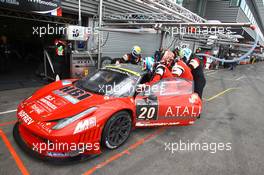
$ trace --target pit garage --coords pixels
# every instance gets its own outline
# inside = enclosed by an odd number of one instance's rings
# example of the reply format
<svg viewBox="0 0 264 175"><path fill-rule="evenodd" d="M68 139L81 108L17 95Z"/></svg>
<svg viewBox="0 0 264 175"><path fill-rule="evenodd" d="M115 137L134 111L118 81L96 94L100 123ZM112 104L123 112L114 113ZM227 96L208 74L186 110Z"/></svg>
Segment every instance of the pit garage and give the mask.
<svg viewBox="0 0 264 175"><path fill-rule="evenodd" d="M18 4L10 4L7 2L1 2L0 20L1 20L0 28L1 42L1 64L0 73L1 90L5 90L43 85L46 81L42 81L41 74L43 75L44 49L52 47L52 50L55 54L56 50L54 42L58 39L64 38L64 33L56 29L74 22L74 16L69 15L65 17L57 18L58 13L50 15L44 11L49 10L42 6L31 3L18 2ZM38 12L33 13L34 10ZM50 28L54 30L49 30Z"/></svg>
<svg viewBox="0 0 264 175"><path fill-rule="evenodd" d="M6 51L6 55L1 58L1 90L27 87L29 86L40 85L40 79L36 74L40 66L43 62L43 48L47 45L51 45L52 41L55 37L47 38L43 39L38 36L32 36L33 29L31 28L38 26L45 25L45 23L37 22L28 20L24 20L11 18L1 17L1 32L2 40L4 37L7 43Z"/></svg>
<svg viewBox="0 0 264 175"><path fill-rule="evenodd" d="M264 66L263 62L239 66L233 71L222 68L204 71L207 81L203 100L203 108L201 118L187 126L166 126L146 128L138 128L133 131L127 141L117 149L110 150L103 148L101 154L88 157L81 161L77 160L63 161L46 161L34 155L30 154L18 145L14 138L13 128L18 121L17 116L17 106L26 99L31 99L32 93L43 87L42 83L28 86L21 84L28 81L31 77L35 76L37 65L42 62L43 57L46 58L48 67L56 65L48 63L47 55L43 56L43 47L52 44L54 38L37 39L28 35L27 31L21 31L21 36L8 34L15 25L10 21L16 21L30 31L31 27L36 25L40 26L46 23L31 21L27 22L4 17L5 25L2 31L8 31L7 36L13 42L18 42L23 44L22 50L26 50L24 44L29 41L29 50L37 47L36 50L14 54L13 68L5 75L1 73L3 77L13 77L14 82L18 82L19 87L10 88L1 90L12 78L0 79L0 174L21 174L25 175L32 174L82 174L86 175L95 174L115 175L120 174L136 175L158 174L263 174L263 135L264 131L263 126L264 122L263 115L263 82ZM86 63L89 58L101 60L105 57L115 58L120 57L125 53L130 51L130 47L138 43L144 47L143 55L147 56L161 47L171 48L180 47L188 47L194 50L200 47L210 52L213 48L207 45L209 36L196 36L192 34L182 37L171 38L169 34L162 37L162 32L153 32L153 28L161 28L161 21L168 20L164 26L183 24L188 26L199 25L205 22L208 26L214 25L181 7L175 6L166 1L150 4L147 9L157 12L165 8L169 12L166 20L160 14L149 14L145 16L141 13L134 16L129 13L124 14L125 4L133 11L135 4L140 4L138 9L142 9L148 0L143 2L128 0L118 7L118 1L101 1L105 6L105 11L111 12L117 9L121 12L101 16L102 23L100 27L103 32L101 36L92 36L93 42L89 41L87 45L88 51L81 49L71 54L71 60L74 64L70 66L80 69L80 75L84 72L90 72L90 66ZM94 14L92 6L99 11L104 11L98 0L94 1L87 0L91 6L83 5L84 10L89 9ZM67 12L78 7L78 2L63 1L64 5ZM237 44L236 38L228 38L221 36L222 43ZM89 129L90 124L94 126L94 120L80 124L79 130ZM74 101L69 95L57 91L57 96ZM50 131L49 123L39 124L41 130ZM27 59L18 56L22 53L35 53ZM89 137L94 138L97 133L87 132L82 139ZM30 117L23 118L29 123L44 121L46 116L41 116L41 121L30 121ZM67 86L71 80L61 81L63 85ZM130 74L137 75L140 73L129 70ZM180 14L184 11L185 17L183 21ZM110 97L106 96L102 99L111 101ZM249 24L231 24L243 26L249 26ZM93 18L100 21L100 15ZM23 72L20 72L20 66L24 66ZM76 90L73 95L83 92ZM177 106L173 105L173 110L177 111ZM251 42L246 48L253 47ZM98 61L96 65L100 67L101 62ZM57 104L62 105L62 101L57 101ZM53 99L49 96L45 101ZM91 95L83 94L85 98ZM108 109L99 112L106 113ZM263 55L259 49L259 55ZM65 92L70 89L66 87ZM110 109L117 107L111 106Z"/></svg>

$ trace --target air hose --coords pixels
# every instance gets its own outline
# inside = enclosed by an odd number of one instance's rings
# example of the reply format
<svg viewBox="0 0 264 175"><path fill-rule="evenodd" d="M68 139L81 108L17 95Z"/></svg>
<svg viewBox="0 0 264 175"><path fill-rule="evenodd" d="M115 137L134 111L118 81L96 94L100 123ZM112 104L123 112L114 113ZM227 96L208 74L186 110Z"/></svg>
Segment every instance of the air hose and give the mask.
<svg viewBox="0 0 264 175"><path fill-rule="evenodd" d="M221 62L228 63L232 63L242 61L248 58L248 56L249 56L253 53L255 49L258 45L259 40L259 36L257 32L254 27L250 27L255 31L255 35L256 37L255 42L251 49L245 54L238 58L236 58L232 60L226 60L222 58L218 58L214 56L202 53L196 54L196 56L202 56L209 57L214 60Z"/></svg>

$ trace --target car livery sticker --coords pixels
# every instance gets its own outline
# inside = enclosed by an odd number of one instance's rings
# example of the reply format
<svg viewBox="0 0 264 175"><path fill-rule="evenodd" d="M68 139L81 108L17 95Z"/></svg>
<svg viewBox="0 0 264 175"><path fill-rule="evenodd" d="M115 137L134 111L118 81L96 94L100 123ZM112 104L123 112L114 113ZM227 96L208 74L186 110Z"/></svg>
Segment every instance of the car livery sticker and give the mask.
<svg viewBox="0 0 264 175"><path fill-rule="evenodd" d="M31 109L37 113L37 114L41 114L46 111L45 110L45 109L39 105L35 104L34 103L31 107Z"/></svg>
<svg viewBox="0 0 264 175"><path fill-rule="evenodd" d="M138 127L142 127L151 126L149 127L154 126L170 126L179 125L180 123L181 122L176 122L164 123L166 122L160 123L147 123L137 122L136 125Z"/></svg>
<svg viewBox="0 0 264 175"><path fill-rule="evenodd" d="M183 118L192 117L196 117L200 115L201 113L201 107L191 106L168 106L167 110L164 117L160 117L163 118L176 118L174 117L178 118L183 117Z"/></svg>
<svg viewBox="0 0 264 175"><path fill-rule="evenodd" d="M53 93L59 96L72 103L72 104L76 104L80 101L85 99L91 96L90 94L85 91L74 86L67 86L65 87L64 87L58 90L53 91Z"/></svg>
<svg viewBox="0 0 264 175"><path fill-rule="evenodd" d="M97 125L96 118L97 117L93 117L89 118L79 122L76 126L73 134L76 134L88 129L89 129L96 126Z"/></svg>
<svg viewBox="0 0 264 175"><path fill-rule="evenodd" d="M21 110L18 114L19 119L23 120L22 121L28 125L32 124L34 121L24 110Z"/></svg>
<svg viewBox="0 0 264 175"><path fill-rule="evenodd" d="M136 112L137 120L157 120L158 118L158 101L154 101L147 99L139 99L137 100L136 101Z"/></svg>
<svg viewBox="0 0 264 175"><path fill-rule="evenodd" d="M55 96L53 95L48 95L44 97L36 101L37 102L30 107L38 114L40 114L44 112L44 111L49 112L51 112L67 104L68 102Z"/></svg>
<svg viewBox="0 0 264 175"><path fill-rule="evenodd" d="M189 99L189 102L192 104L198 103L197 102L199 98L197 94L192 94Z"/></svg>
<svg viewBox="0 0 264 175"><path fill-rule="evenodd" d="M49 128L49 124L50 123L40 122L41 121L37 122L37 125L43 130L48 133L51 133L53 131Z"/></svg>

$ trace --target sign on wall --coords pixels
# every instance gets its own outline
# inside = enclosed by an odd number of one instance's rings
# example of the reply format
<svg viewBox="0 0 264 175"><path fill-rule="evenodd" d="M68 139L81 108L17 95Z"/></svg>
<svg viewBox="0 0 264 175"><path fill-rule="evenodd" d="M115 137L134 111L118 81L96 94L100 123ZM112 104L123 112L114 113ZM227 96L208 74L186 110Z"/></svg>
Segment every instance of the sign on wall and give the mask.
<svg viewBox="0 0 264 175"><path fill-rule="evenodd" d="M91 33L91 28L87 27L72 25L68 25L67 28L67 40L80 41L87 41L89 37L89 36Z"/></svg>
<svg viewBox="0 0 264 175"><path fill-rule="evenodd" d="M62 0L0 0L0 7L1 7L18 10L21 11L31 12L40 14L56 16L62 16L61 1Z"/></svg>

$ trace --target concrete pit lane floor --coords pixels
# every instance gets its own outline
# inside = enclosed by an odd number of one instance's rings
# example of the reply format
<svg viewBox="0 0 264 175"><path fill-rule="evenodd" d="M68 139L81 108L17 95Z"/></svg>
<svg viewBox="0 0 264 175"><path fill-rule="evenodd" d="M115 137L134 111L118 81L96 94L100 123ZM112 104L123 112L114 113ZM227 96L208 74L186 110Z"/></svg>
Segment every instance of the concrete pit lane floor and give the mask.
<svg viewBox="0 0 264 175"><path fill-rule="evenodd" d="M264 143L264 91L264 62L252 65L239 66L233 71L225 70L210 71L206 72L207 81L207 85L205 90L204 109L202 116L195 124L190 126L148 129L138 129L133 132L127 142L121 148L111 151L106 151L98 157L83 162L67 165L55 165L46 163L33 159L23 152L14 141L12 131L16 117L16 113L11 110L15 110L20 101L30 96L36 88L19 89L7 91L0 91L0 174L36 174L40 175L55 174L67 175L78 174L119 175L176 174L194 175L201 174L231 174L247 175L256 174L263 174L264 170L264 151L263 147ZM180 150L180 144L200 144L204 149L191 150L186 147L185 150Z"/></svg>

